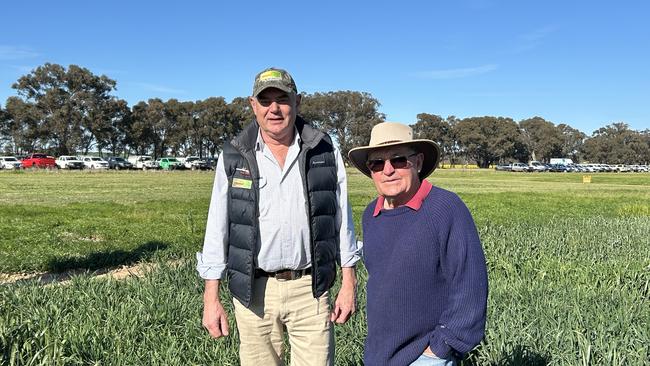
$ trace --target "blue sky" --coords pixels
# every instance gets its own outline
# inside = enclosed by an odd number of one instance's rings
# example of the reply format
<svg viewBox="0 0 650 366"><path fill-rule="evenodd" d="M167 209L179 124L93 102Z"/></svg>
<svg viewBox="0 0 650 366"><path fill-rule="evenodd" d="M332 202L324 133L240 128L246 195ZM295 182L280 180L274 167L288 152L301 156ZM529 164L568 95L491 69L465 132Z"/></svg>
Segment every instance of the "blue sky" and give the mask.
<svg viewBox="0 0 650 366"><path fill-rule="evenodd" d="M463 117L490 115L512 117L517 121L538 115L556 124L566 123L590 135L594 130L615 122L626 122L635 130L650 129L650 1L507 1L475 0L443 1L284 1L268 2L246 1L31 1L11 1L2 6L0 17L0 102L17 93L10 87L18 78L46 62L84 66L96 74L104 74L117 81L116 96L133 104L149 98L199 100L214 96L233 97L250 95L254 74L269 66L283 67L292 73L300 90L308 93L347 90L370 92L382 104L380 110L392 121L414 124L418 112Z"/></svg>

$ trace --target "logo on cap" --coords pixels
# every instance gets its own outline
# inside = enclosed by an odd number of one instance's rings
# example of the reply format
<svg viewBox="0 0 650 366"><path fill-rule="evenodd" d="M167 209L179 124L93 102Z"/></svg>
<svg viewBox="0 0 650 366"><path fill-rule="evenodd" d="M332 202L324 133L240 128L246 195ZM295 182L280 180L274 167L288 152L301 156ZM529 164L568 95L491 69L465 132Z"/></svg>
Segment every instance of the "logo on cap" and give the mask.
<svg viewBox="0 0 650 366"><path fill-rule="evenodd" d="M282 73L279 71L274 70L271 70L264 72L260 75L259 80L261 82L273 80L282 80Z"/></svg>

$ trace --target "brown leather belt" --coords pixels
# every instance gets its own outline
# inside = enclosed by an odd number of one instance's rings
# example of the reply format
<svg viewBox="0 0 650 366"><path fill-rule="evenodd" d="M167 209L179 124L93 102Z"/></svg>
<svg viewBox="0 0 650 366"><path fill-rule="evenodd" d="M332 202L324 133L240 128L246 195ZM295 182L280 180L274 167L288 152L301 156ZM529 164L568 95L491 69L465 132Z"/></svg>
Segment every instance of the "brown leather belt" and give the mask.
<svg viewBox="0 0 650 366"><path fill-rule="evenodd" d="M260 269L255 269L255 277L273 277L279 280L291 280L298 279L307 274L311 274L311 267L306 269L300 270L291 270L287 269L274 272L267 272Z"/></svg>

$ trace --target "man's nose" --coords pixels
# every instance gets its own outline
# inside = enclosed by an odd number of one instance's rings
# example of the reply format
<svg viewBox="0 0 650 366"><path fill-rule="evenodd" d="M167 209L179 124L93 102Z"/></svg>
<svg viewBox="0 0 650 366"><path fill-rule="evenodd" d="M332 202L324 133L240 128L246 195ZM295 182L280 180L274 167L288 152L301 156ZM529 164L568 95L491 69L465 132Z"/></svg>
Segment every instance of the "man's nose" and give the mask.
<svg viewBox="0 0 650 366"><path fill-rule="evenodd" d="M279 103L276 102L278 101L272 101L270 105L269 104L269 109L273 112L275 113L280 111Z"/></svg>
<svg viewBox="0 0 650 366"><path fill-rule="evenodd" d="M388 175L392 174L395 170L391 163L390 164L390 159L387 159L386 161L385 159L383 173L384 175Z"/></svg>

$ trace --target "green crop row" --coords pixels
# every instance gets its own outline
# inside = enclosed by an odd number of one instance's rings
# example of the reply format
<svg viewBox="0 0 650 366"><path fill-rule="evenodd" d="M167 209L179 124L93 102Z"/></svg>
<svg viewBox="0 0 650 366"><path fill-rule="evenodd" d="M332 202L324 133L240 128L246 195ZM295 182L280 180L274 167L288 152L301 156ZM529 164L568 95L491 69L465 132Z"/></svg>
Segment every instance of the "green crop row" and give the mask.
<svg viewBox="0 0 650 366"><path fill-rule="evenodd" d="M44 285L32 280L0 285L0 365L238 365L236 328L229 338L212 340L200 326L202 281L197 277L193 255L201 246L212 179L211 173L105 172L95 174L62 172L29 173L0 175L0 272L34 270L97 269L108 266L145 261L157 264L145 277L123 280L95 279L88 275L75 276L69 283ZM487 257L489 276L488 322L485 341L465 358L464 365L650 365L650 182L625 174L593 178L591 184L583 184L577 174L510 175L486 171L441 171L432 174L432 183L459 193L473 213ZM361 365L366 326L365 317L365 268L359 265L358 313L346 324L336 327L336 365ZM350 170L350 196L357 226L362 209L375 196L370 180ZM232 314L227 291L222 292L224 302Z"/></svg>

